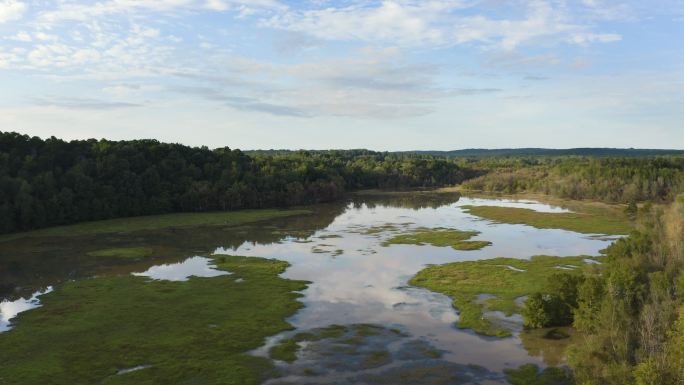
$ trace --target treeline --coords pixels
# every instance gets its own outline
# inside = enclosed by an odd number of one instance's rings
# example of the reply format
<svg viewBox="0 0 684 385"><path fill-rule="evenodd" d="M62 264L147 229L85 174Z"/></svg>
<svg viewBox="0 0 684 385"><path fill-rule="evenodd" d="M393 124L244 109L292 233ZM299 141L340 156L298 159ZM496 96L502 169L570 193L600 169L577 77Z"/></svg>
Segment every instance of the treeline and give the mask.
<svg viewBox="0 0 684 385"><path fill-rule="evenodd" d="M675 202L664 209L647 205L639 211L640 229L627 238L619 240L607 249L607 259L604 264L595 266L582 277L567 275L556 275L550 278L547 290L532 296L527 300L524 315L527 327L539 327L572 324L585 335L569 350L569 362L578 385L667 385L684 384L684 193Z"/></svg>
<svg viewBox="0 0 684 385"><path fill-rule="evenodd" d="M652 149L644 149L602 148L582 148L560 149L536 148L510 148L508 149L467 149L447 151L414 151L413 153L424 155L428 155L452 157L510 157L533 156L576 156L609 157L635 157L652 156L675 155L684 155L684 150Z"/></svg>
<svg viewBox="0 0 684 385"><path fill-rule="evenodd" d="M45 140L15 133L0 133L0 234L91 220L164 213L277 207L330 201L340 198L345 191L357 189L423 187L449 185L461 182L472 173L454 162L429 156L401 155L358 150L351 151L297 152L269 155L247 155L239 150L198 148L149 140L122 141L88 140L67 142L53 137Z"/></svg>
<svg viewBox="0 0 684 385"><path fill-rule="evenodd" d="M486 175L466 181L462 186L467 189L507 193L536 192L572 199L595 199L609 202L626 203L644 201L666 202L672 200L684 187L684 156L657 157L604 158L600 157L550 157L489 158L462 161L462 165L486 170Z"/></svg>

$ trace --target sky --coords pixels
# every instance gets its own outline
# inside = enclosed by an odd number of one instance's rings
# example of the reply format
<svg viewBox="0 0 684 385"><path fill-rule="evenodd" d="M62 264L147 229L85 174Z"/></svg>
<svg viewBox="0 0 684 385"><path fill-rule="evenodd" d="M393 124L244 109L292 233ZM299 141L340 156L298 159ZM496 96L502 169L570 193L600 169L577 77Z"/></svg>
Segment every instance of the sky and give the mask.
<svg viewBox="0 0 684 385"><path fill-rule="evenodd" d="M397 0L390 1L326 0L0 0L0 129L44 137L129 139L152 138L167 142L247 149L294 149L363 148L378 150L445 150L469 148L547 147L551 148L594 147L684 148L684 0L623 1L619 0Z"/></svg>

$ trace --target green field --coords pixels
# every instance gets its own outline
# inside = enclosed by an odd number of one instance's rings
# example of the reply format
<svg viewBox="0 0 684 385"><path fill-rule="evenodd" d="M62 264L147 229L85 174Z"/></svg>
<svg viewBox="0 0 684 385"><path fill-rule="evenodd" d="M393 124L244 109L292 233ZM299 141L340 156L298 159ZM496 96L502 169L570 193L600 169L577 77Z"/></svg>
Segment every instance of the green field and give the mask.
<svg viewBox="0 0 684 385"><path fill-rule="evenodd" d="M423 245L427 244L439 247L451 247L456 250L478 250L484 247L491 245L491 242L485 241L470 241L469 239L480 234L478 231L463 231L454 229L440 228L418 228L406 234L397 235L383 242L383 246L398 244Z"/></svg>
<svg viewBox="0 0 684 385"><path fill-rule="evenodd" d="M517 298L542 290L548 277L554 273L565 272L580 275L586 256L567 257L535 256L528 260L505 258L452 263L427 267L416 274L409 282L412 285L421 287L444 294L452 298L454 307L459 310L459 319L457 326L464 329L471 329L480 334L503 337L511 335L511 330L494 324L484 316L485 311L501 311L508 315L519 312L519 306L515 303ZM490 295L485 299L477 298L482 294ZM569 270L560 269L562 267L575 266Z"/></svg>
<svg viewBox="0 0 684 385"><path fill-rule="evenodd" d="M512 224L523 224L546 229L561 229L590 234L625 235L633 231L633 225L623 213L617 210L603 209L587 209L581 212L559 213L538 212L531 209L493 206L472 206L468 205L461 208L466 212L479 217L498 222Z"/></svg>
<svg viewBox="0 0 684 385"><path fill-rule="evenodd" d="M89 384L259 384L272 373L273 367L270 360L245 354L262 345L267 337L292 328L285 320L302 307L297 292L306 288L307 282L284 279L278 276L289 266L286 262L257 258L230 256L217 256L213 258L219 269L230 271L231 275L208 278L192 278L183 282L159 281L128 275L95 278L69 282L51 293L41 296L42 307L22 313L17 317L14 328L0 335L0 381L3 385L50 384L72 385ZM140 369L126 373L120 372L133 368Z"/></svg>

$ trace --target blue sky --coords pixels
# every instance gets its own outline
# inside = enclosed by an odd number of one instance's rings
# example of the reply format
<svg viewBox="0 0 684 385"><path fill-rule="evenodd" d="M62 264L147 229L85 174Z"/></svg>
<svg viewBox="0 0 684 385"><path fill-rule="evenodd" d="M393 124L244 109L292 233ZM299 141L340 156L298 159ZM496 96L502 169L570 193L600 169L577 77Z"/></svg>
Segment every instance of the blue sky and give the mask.
<svg viewBox="0 0 684 385"><path fill-rule="evenodd" d="M584 0L396 0L392 1L174 0L0 0L0 130L71 139L97 137L116 139L149 138L211 147L254 148L365 148L385 150L527 147L617 147L684 148L684 2L680 0L630 1Z"/></svg>

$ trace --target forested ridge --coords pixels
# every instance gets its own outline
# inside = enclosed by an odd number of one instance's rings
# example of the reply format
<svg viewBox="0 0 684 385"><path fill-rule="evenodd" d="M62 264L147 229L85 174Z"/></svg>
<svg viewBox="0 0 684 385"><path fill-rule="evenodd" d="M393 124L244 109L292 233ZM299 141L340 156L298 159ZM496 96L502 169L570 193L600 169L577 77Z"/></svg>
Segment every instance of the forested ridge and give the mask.
<svg viewBox="0 0 684 385"><path fill-rule="evenodd" d="M684 156L632 157L576 157L526 157L473 159L462 161L462 166L481 169L484 175L467 181L463 184L463 188L476 190L507 193L536 192L572 199L591 199L617 203L629 203L643 201L668 202L684 189Z"/></svg>
<svg viewBox="0 0 684 385"><path fill-rule="evenodd" d="M339 198L346 190L373 188L429 187L459 183L469 176L469 171L461 168L455 162L430 156L402 155L361 150L339 151L296 152L271 155L250 155L228 148L210 149L163 143L153 140L113 141L92 139L67 142L56 138L43 139L10 132L0 134L0 234L92 220L173 212L184 212L276 207L331 201Z"/></svg>

